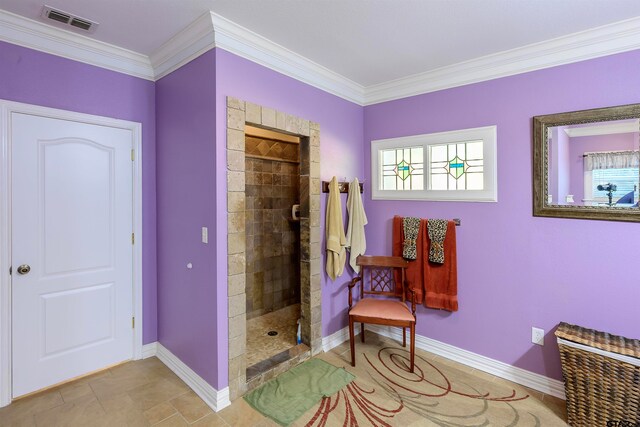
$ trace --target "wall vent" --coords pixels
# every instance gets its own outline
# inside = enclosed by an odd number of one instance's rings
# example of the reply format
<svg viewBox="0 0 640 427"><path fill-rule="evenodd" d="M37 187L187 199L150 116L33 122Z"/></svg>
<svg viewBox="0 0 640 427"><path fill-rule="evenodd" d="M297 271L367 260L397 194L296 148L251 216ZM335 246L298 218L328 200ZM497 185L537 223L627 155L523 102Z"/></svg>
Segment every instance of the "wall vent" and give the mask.
<svg viewBox="0 0 640 427"><path fill-rule="evenodd" d="M73 27L90 33L94 33L98 25L96 22L70 14L70 13L55 9L49 6L45 5L42 10L41 17L44 20L48 22L52 20L69 27Z"/></svg>

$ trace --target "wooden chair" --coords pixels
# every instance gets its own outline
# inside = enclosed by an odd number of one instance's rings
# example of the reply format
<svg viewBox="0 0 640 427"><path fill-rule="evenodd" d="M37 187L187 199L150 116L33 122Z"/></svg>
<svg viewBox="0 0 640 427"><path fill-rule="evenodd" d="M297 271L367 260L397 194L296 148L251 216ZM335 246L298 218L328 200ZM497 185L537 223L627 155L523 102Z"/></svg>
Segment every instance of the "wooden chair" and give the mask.
<svg viewBox="0 0 640 427"><path fill-rule="evenodd" d="M360 267L360 275L352 280L349 284L349 326L351 357L351 364L355 367L355 351L354 322L361 322L361 339L364 343L364 323L403 327L403 347L406 347L406 328L410 328L410 372L414 372L415 344L415 327L416 323L415 308L415 293L405 281L405 270L409 263L401 257L359 255L356 261ZM396 297L394 274L394 269L401 269L402 292L401 301L387 297ZM360 298L354 307L353 302L352 289L360 282ZM411 311L407 305L405 299L406 290L411 293ZM378 298L382 296L386 299Z"/></svg>

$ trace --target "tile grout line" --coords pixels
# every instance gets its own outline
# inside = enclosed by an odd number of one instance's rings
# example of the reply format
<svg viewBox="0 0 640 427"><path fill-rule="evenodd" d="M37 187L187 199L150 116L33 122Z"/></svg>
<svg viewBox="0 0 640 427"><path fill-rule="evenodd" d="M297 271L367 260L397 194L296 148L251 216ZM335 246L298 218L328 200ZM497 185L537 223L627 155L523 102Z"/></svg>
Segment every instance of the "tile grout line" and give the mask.
<svg viewBox="0 0 640 427"><path fill-rule="evenodd" d="M147 411L166 402L166 403L170 403L169 404L176 412L171 414L164 418L150 425L154 426L159 424L160 423L165 421L170 418L176 414L179 414L179 411L172 405L170 401L169 401L162 402L155 406L144 411L142 411L144 417L147 418L145 414Z"/></svg>
<svg viewBox="0 0 640 427"><path fill-rule="evenodd" d="M187 424L192 425L209 416L213 414L215 414L216 413L212 411L208 413L197 419L190 423Z"/></svg>
<svg viewBox="0 0 640 427"><path fill-rule="evenodd" d="M187 425L191 425L191 423L189 423L183 415L178 410L177 413L178 417L180 417L186 424Z"/></svg>
<svg viewBox="0 0 640 427"><path fill-rule="evenodd" d="M194 390L188 390L166 401L167 402L176 410L176 413L180 414L185 421L189 425L195 424L195 423L212 414L215 414L215 412L211 410L207 407L210 411L210 412L197 419L190 423L186 419L182 413L172 402L174 400L180 397L191 393L196 393L192 391ZM200 400L202 399L196 394L196 397Z"/></svg>

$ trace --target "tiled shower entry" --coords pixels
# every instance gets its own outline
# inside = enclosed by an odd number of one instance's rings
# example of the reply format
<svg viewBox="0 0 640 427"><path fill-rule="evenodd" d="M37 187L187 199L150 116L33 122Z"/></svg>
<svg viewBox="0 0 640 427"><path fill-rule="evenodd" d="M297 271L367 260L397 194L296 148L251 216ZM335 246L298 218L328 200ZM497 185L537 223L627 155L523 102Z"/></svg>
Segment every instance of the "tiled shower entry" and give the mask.
<svg viewBox="0 0 640 427"><path fill-rule="evenodd" d="M273 109L228 97L227 103L228 292L229 340L229 387L231 401L267 380L321 351L320 230L320 134L319 125ZM273 206L274 198L287 198L285 192L293 191L292 175L296 175L300 207L300 221L294 225L281 221L274 224L273 212L265 212L272 225L274 236L284 240L296 238L300 241L297 253L285 253L284 246L279 249L269 245L272 238L261 236L262 250L268 254L271 261L283 264L297 258L297 268L282 268L279 273L267 273L268 269L262 269L263 275L255 275L255 265L251 264L246 246L254 244L247 236L255 236L253 227L256 202ZM260 152L255 146L246 146L246 125L299 137L299 166L286 166L276 166L257 166L249 160L257 153L267 157L277 157L270 154L292 155L278 152L286 146L279 147L262 145ZM297 315L301 320L301 333L304 346L296 346L280 351L275 341L266 341L263 351L270 347L275 354L254 364L256 352L249 348L246 340L251 339L251 346L258 343L249 333L269 326L269 322L280 322L283 335L290 334L291 321ZM256 192L255 183L275 180L280 184L280 190L259 201L251 194ZM258 304L253 299L256 279L262 278L264 286L265 274L269 275L267 287L262 286L258 292L269 295ZM289 279L297 274L298 289L287 288L281 278L286 275ZM256 167L272 170L251 171L259 174L245 174ZM295 165L292 157L290 162L278 162ZM278 280L274 280L274 274L279 275ZM291 234L293 229L298 235Z"/></svg>
<svg viewBox="0 0 640 427"><path fill-rule="evenodd" d="M245 223L247 260L246 269L247 321L300 302L299 267L300 245L300 220L293 218L292 207L299 204L299 186L300 176L299 153L299 138L246 126L245 165Z"/></svg>
<svg viewBox="0 0 640 427"><path fill-rule="evenodd" d="M303 343L297 347L297 325L300 318L300 281L299 276L300 248L300 218L293 215L293 206L299 206L300 156L300 138L247 125L245 131L245 208L246 258L247 344L246 350L247 380L251 385L252 379L274 368L278 365L308 351L309 347Z"/></svg>

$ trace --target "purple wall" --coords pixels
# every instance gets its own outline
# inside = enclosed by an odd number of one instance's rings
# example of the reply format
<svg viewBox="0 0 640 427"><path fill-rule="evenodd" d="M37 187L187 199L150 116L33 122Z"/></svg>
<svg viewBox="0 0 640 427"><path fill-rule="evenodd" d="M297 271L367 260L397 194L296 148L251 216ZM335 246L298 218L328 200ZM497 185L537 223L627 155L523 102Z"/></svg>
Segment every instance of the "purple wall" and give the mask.
<svg viewBox="0 0 640 427"><path fill-rule="evenodd" d="M576 137L571 138L569 143L570 149L569 159L571 179L570 180L571 190L575 200L576 204L580 204L584 196L584 168L583 153L588 152L626 150L638 150L638 133L633 133ZM621 197L624 194L621 194L617 197Z"/></svg>
<svg viewBox="0 0 640 427"><path fill-rule="evenodd" d="M143 185L142 203L143 209L143 343L149 343L157 340L156 253L156 163L155 130L155 90L152 82L6 43L0 41L0 99L13 101L138 122L142 123Z"/></svg>
<svg viewBox="0 0 640 427"><path fill-rule="evenodd" d="M225 158L226 136L226 97L231 96L301 117L319 123L321 130L321 178L326 181L334 175L351 179L356 176L362 181L364 174L362 154L365 150L363 144L363 108L354 104L244 59L220 49L216 49L217 143L217 178L219 182L226 182L226 162ZM350 278L347 273L333 282L324 274L324 264L322 264L322 296L323 336L329 335L346 325L347 290L346 283ZM217 279L218 283L218 301L226 301L227 296L226 279L226 189L224 185L218 186L217 238L219 243ZM227 382L227 308L220 303L218 321L219 353L219 370L218 385L225 386ZM324 218L326 195L321 195L321 236L324 236ZM343 209L346 204L346 195L342 195ZM369 225L365 228L370 232L376 228Z"/></svg>
<svg viewBox="0 0 640 427"><path fill-rule="evenodd" d="M215 54L210 51L156 82L157 146L158 264L158 338L161 343L214 387L220 388L217 375L218 359L216 317L218 312L226 308L227 301L218 300L216 289L216 191L223 191L216 184L216 167ZM201 229L204 225L210 229L209 244L201 243ZM219 282L218 286L226 288L226 282ZM186 267L190 261L193 265L192 270Z"/></svg>
<svg viewBox="0 0 640 427"><path fill-rule="evenodd" d="M561 320L634 338L639 338L637 307L640 295L637 275L629 273L629 268L607 268L602 256L620 266L637 266L640 227L630 223L544 218L532 217L532 116L640 102L640 81L636 75L640 65L640 50L602 58L514 76L365 107L365 168L368 181L370 176L370 140L493 125L498 125L498 203L367 201L369 253L387 254L391 252L391 218L395 215L463 219L457 235L460 311L454 314L419 308L417 333L556 379L561 379L559 355L552 331ZM542 327L546 333L544 348L530 343L532 326Z"/></svg>

